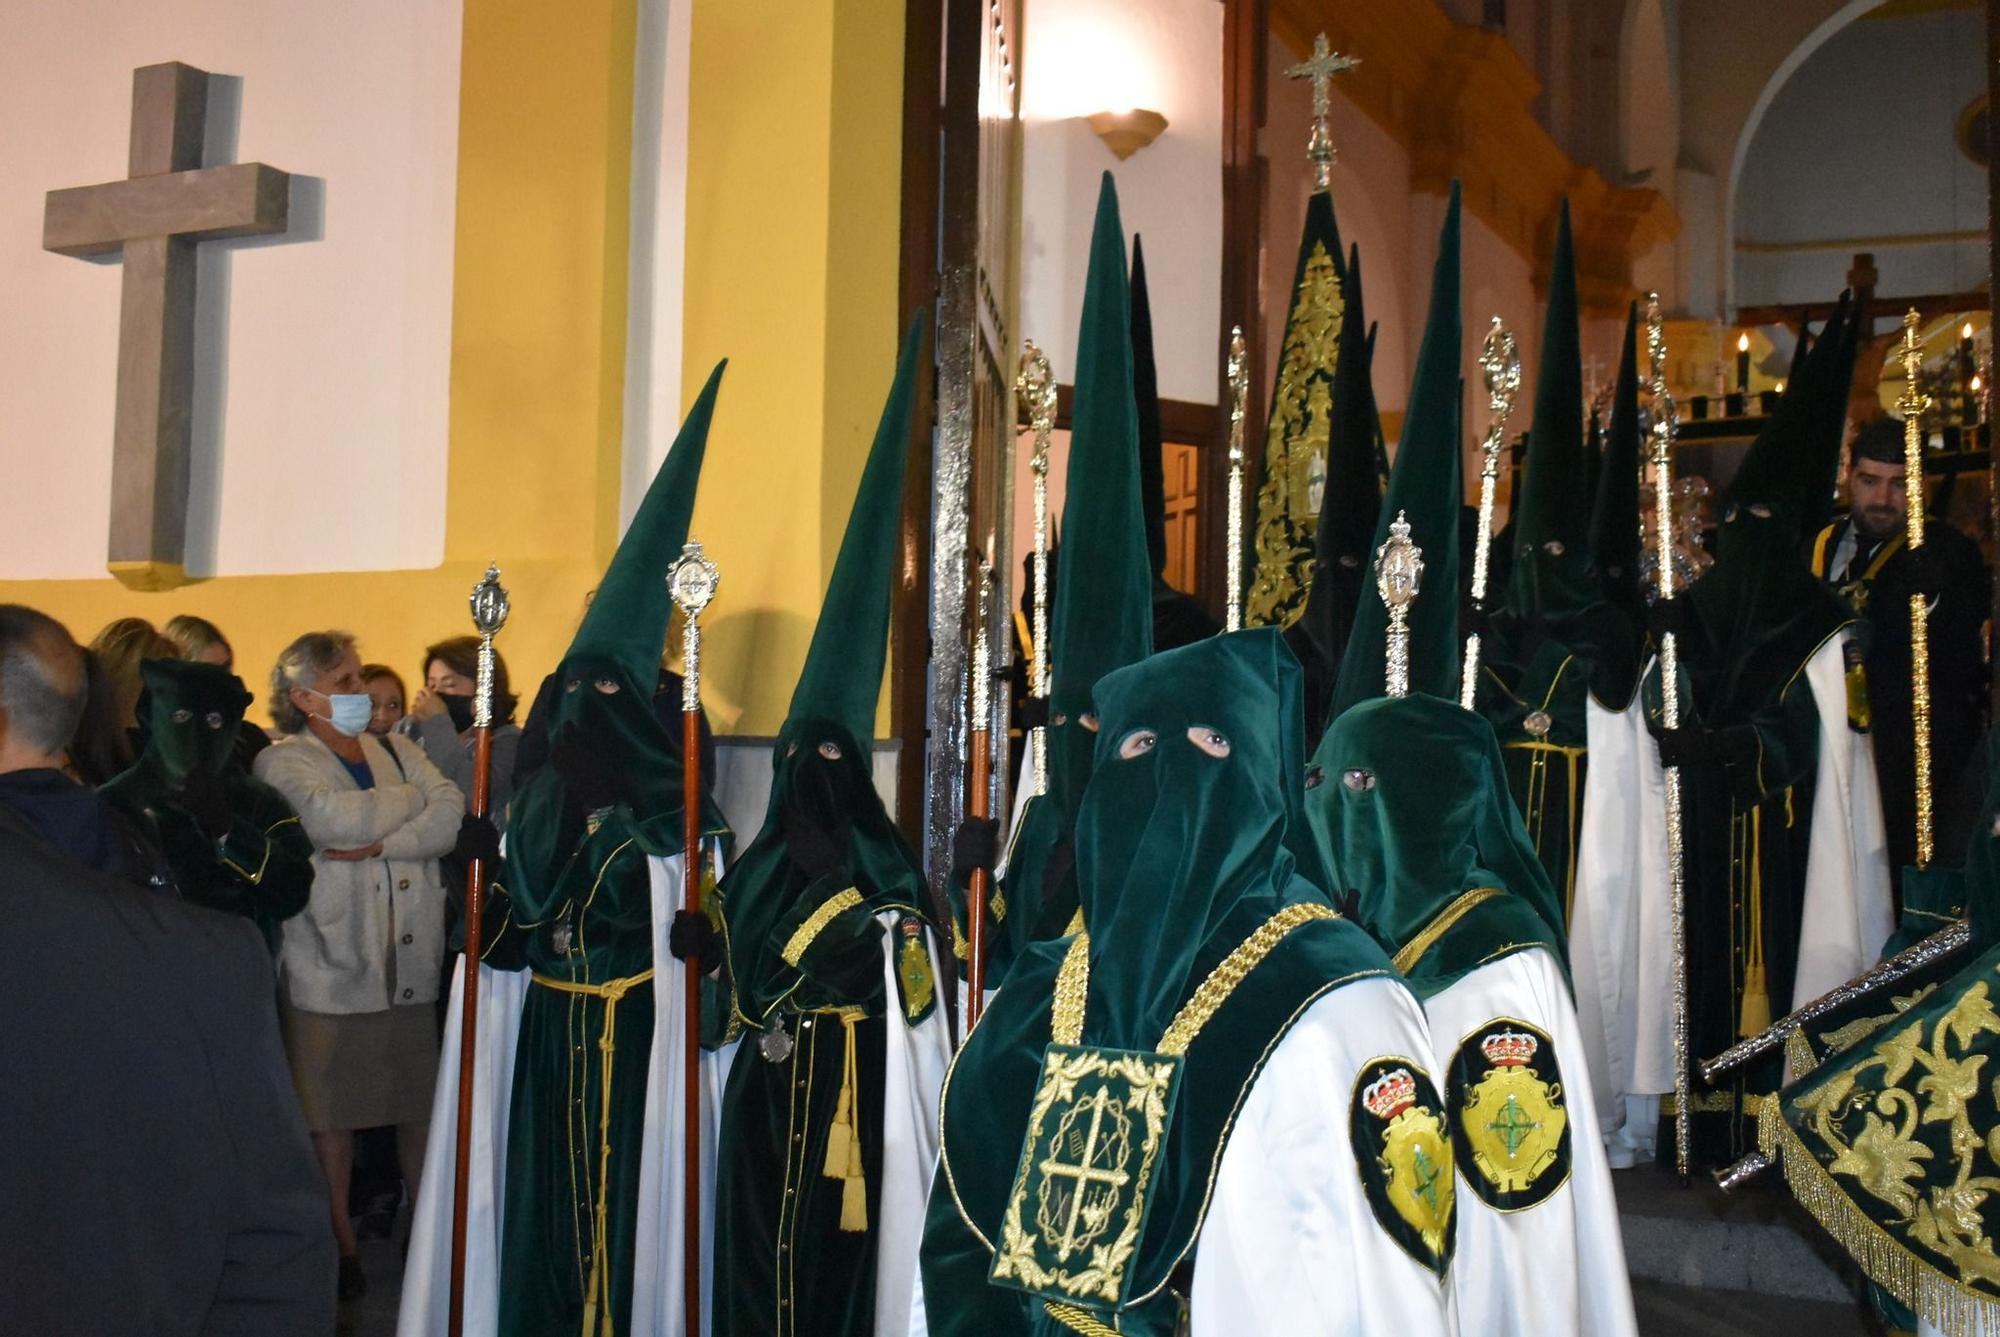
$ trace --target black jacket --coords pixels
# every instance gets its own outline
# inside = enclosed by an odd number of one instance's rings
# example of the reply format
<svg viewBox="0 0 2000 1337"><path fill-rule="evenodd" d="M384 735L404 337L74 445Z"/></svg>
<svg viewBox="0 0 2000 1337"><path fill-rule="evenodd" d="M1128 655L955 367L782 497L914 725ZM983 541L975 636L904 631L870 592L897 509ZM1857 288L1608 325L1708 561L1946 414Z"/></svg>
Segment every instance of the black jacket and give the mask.
<svg viewBox="0 0 2000 1337"><path fill-rule="evenodd" d="M0 1052L0 1330L44 1337L191 1334L323 1337L334 1328L336 1258L327 1202L280 1046L270 956L250 922L141 891L59 857L10 812L0 813Z"/></svg>

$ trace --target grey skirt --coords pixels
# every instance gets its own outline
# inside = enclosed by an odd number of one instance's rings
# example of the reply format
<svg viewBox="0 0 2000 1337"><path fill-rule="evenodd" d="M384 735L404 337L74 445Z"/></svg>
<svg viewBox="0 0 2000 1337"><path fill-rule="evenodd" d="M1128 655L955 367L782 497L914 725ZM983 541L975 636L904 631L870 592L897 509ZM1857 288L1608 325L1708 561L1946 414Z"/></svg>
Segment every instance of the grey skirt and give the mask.
<svg viewBox="0 0 2000 1337"><path fill-rule="evenodd" d="M439 1051L437 1009L430 1003L356 1014L329 1014L301 1011L281 1002L282 1031L292 1077L310 1131L331 1132L428 1121L437 1073Z"/></svg>

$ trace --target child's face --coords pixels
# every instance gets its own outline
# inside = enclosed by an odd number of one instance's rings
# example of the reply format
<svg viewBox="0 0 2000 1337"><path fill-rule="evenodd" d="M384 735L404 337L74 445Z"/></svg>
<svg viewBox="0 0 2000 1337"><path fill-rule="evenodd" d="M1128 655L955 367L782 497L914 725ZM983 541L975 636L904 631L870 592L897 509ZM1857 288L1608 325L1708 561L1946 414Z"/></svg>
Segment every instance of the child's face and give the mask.
<svg viewBox="0 0 2000 1337"><path fill-rule="evenodd" d="M373 701L373 710L368 728L369 733L379 736L387 735L403 717L405 709L402 691L394 679L385 676L372 679L366 683L367 690Z"/></svg>

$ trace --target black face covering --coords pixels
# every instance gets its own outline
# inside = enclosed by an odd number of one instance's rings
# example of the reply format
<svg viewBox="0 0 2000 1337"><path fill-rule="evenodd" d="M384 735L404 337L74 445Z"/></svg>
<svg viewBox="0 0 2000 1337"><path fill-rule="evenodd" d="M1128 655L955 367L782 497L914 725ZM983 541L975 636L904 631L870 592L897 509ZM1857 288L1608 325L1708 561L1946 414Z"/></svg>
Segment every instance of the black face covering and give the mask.
<svg viewBox="0 0 2000 1337"><path fill-rule="evenodd" d="M474 700L470 694L452 694L440 692L436 694L444 706L455 730L462 734L474 726Z"/></svg>

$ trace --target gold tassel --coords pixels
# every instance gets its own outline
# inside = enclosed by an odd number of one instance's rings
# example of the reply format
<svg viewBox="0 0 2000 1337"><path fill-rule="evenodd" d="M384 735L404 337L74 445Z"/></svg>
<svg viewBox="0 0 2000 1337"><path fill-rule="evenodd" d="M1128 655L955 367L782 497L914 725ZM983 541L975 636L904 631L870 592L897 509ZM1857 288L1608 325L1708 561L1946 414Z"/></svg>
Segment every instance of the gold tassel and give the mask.
<svg viewBox="0 0 2000 1337"><path fill-rule="evenodd" d="M1758 1035L1770 1026L1772 1018L1762 939L1761 858L1761 810L1752 808L1748 860L1750 874L1748 927L1746 961L1739 1016L1739 1035L1746 1037Z"/></svg>
<svg viewBox="0 0 2000 1337"><path fill-rule="evenodd" d="M1739 1034L1744 1037L1759 1035L1771 1025L1772 1019L1765 968L1760 962L1747 967L1740 1013Z"/></svg>
<svg viewBox="0 0 2000 1337"><path fill-rule="evenodd" d="M856 1111L858 1079L856 1015L843 1014L845 1037L842 1086L838 1094L834 1119L828 1133L826 1155L822 1170L824 1177L843 1180L842 1211L838 1228L848 1232L865 1232L868 1228L865 1179Z"/></svg>

